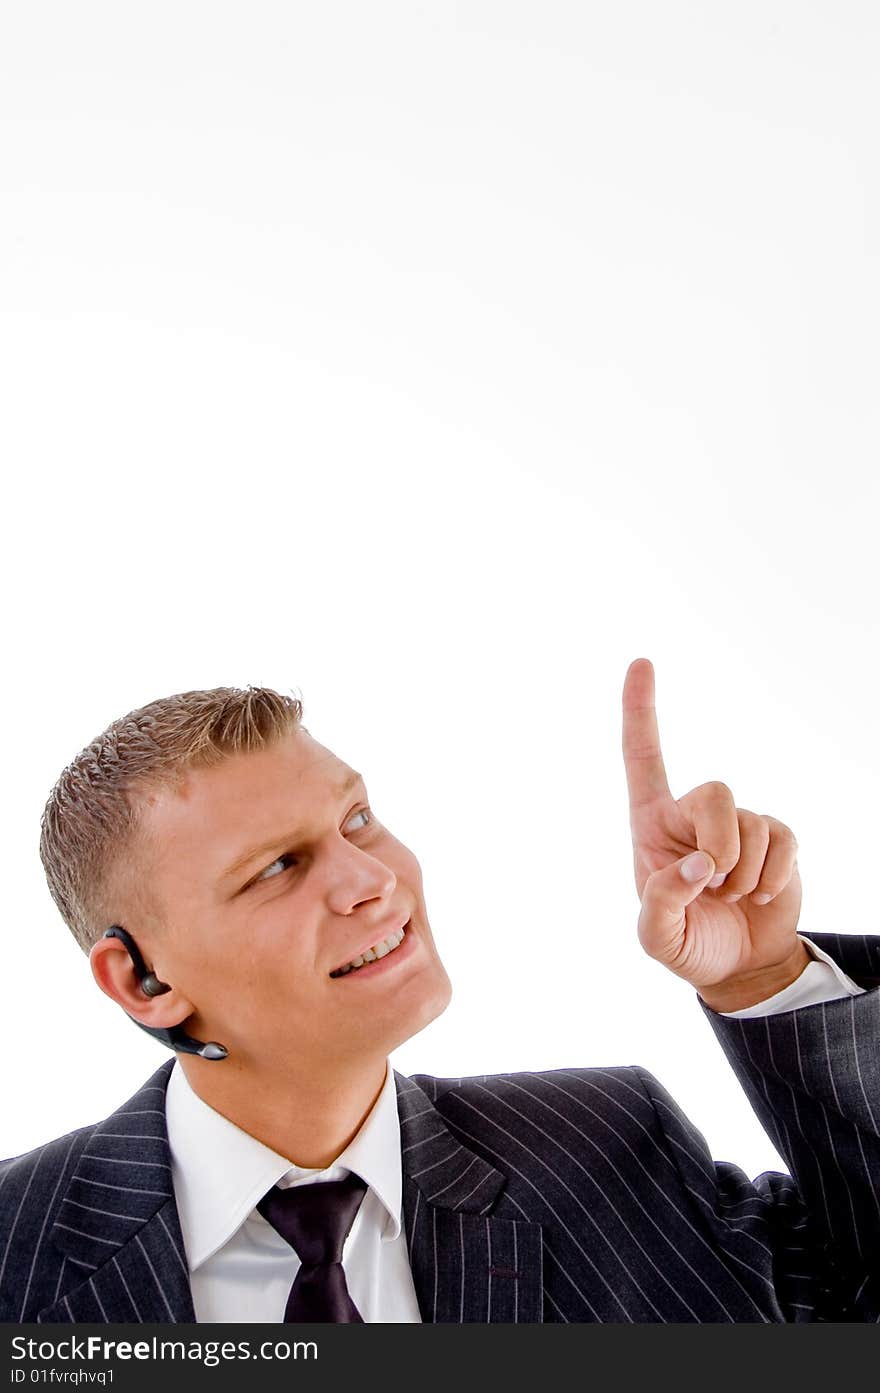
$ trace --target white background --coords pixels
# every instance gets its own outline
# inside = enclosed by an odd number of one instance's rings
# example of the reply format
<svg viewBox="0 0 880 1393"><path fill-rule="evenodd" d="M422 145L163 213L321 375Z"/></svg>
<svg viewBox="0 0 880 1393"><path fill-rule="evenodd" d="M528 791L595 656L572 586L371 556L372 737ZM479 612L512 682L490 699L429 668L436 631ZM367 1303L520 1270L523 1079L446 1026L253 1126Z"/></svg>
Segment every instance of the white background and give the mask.
<svg viewBox="0 0 880 1393"><path fill-rule="evenodd" d="M0 239L6 682L3 689L4 1100L0 1154L16 1153L110 1112L167 1056L101 995L47 893L37 852L40 811L61 768L113 718L162 694L208 685L260 683L302 692L311 733L365 773L377 813L422 859L431 921L457 990L447 1015L394 1056L398 1068L446 1074L640 1062L657 1074L705 1133L715 1155L755 1172L780 1165L727 1067L691 990L640 954L619 737L620 684L632 657L653 658L668 774L677 795L712 777L728 782L741 805L788 821L799 839L806 929L875 931L878 342L878 10L870 2L504 3L19 3L0 20Z"/></svg>

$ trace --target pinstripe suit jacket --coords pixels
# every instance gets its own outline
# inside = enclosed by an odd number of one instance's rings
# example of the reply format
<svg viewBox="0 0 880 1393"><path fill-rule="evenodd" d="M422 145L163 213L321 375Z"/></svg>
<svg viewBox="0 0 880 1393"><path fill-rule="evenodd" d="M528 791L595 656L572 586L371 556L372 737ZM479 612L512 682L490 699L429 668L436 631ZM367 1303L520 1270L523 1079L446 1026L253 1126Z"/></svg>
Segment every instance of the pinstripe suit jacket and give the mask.
<svg viewBox="0 0 880 1393"><path fill-rule="evenodd" d="M404 1225L422 1319L434 1322L772 1322L880 1319L880 992L880 938L813 936L868 993L763 1019L734 1021L706 1012L732 1066L793 1176L766 1173L753 1183L731 1163L713 1163L701 1136L651 1075L639 1068L576 1069L451 1079L396 1076L402 1139ZM194 1322L186 1257L174 1198L163 1099L173 1061L169 1061L113 1116L5 1163L0 1170L0 1320L11 1322Z"/></svg>

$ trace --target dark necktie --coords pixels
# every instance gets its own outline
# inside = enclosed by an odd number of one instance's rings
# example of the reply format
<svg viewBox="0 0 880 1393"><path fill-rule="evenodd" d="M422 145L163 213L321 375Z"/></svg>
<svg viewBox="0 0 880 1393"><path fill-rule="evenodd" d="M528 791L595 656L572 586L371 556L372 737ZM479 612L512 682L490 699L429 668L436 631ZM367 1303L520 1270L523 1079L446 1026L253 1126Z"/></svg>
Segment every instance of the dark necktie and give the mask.
<svg viewBox="0 0 880 1393"><path fill-rule="evenodd" d="M363 1319L349 1294L341 1261L343 1246L367 1187L358 1175L351 1173L344 1180L312 1183L283 1189L274 1186L257 1205L258 1211L295 1250L301 1263L289 1295L284 1316L284 1323L314 1322L363 1323Z"/></svg>

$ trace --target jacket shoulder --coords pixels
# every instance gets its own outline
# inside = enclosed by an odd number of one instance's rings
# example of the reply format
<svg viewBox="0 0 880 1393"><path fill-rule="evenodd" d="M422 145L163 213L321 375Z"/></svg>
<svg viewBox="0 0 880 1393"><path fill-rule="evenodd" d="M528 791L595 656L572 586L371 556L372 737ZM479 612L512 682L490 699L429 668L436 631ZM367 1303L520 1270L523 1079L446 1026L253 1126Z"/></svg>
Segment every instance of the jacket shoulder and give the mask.
<svg viewBox="0 0 880 1393"><path fill-rule="evenodd" d="M446 1120L462 1122L466 1114L479 1132L483 1121L514 1133L530 1133L563 1120L580 1127L600 1120L622 1124L624 1130L656 1128L655 1110L651 1095L653 1076L639 1066L578 1067L529 1072L517 1072L449 1078L418 1075L411 1080L419 1086Z"/></svg>
<svg viewBox="0 0 880 1393"><path fill-rule="evenodd" d="M639 1096L644 1097L644 1089L640 1080L650 1077L645 1070L635 1066L561 1068L545 1071L523 1071L455 1077L443 1077L421 1074L411 1075L411 1081L420 1087L436 1105L449 1095L501 1095L515 1088L536 1089L542 1093L555 1089L564 1090L570 1085L593 1087L601 1092L605 1088L634 1090Z"/></svg>
<svg viewBox="0 0 880 1393"><path fill-rule="evenodd" d="M82 1168L104 1131L122 1130L114 1125L124 1115L146 1108L153 1113L154 1090L166 1086L173 1060L161 1068L134 1096L108 1117L54 1139L30 1151L0 1162L0 1321L22 1320L24 1310L37 1311L53 1304L66 1266L79 1260L62 1249L56 1241L62 1208L71 1198L71 1190L78 1182ZM88 1207L76 1201L78 1210Z"/></svg>
<svg viewBox="0 0 880 1393"><path fill-rule="evenodd" d="M0 1161L0 1221L8 1220L11 1198L18 1192L31 1189L37 1184L40 1190L63 1180L66 1171L72 1169L83 1149L100 1123L95 1122L54 1139L20 1155Z"/></svg>
<svg viewBox="0 0 880 1393"><path fill-rule="evenodd" d="M130 1110L142 1106L148 1093L160 1089L164 1094L174 1061L166 1061L118 1110L106 1117L50 1141L28 1152L15 1157L0 1161L0 1208L4 1217L8 1216L10 1196L23 1187L27 1190L37 1186L38 1192L55 1183L63 1180L66 1172L73 1168L80 1154L98 1129Z"/></svg>
<svg viewBox="0 0 880 1393"><path fill-rule="evenodd" d="M94 1123L52 1140L26 1153L0 1162L0 1249L10 1261L12 1252L21 1245L27 1250L33 1242L35 1226L42 1231L50 1226L81 1154L100 1124Z"/></svg>
<svg viewBox="0 0 880 1393"><path fill-rule="evenodd" d="M22 1319L23 1295L32 1289L37 1293L54 1283L62 1258L47 1241L79 1158L99 1124L93 1124L62 1136L19 1156L0 1162L0 1321L16 1321ZM44 1304L50 1299L48 1290L43 1292ZM38 1254L40 1271L36 1270Z"/></svg>
<svg viewBox="0 0 880 1393"><path fill-rule="evenodd" d="M514 1179L514 1167L521 1171L526 1192L529 1188L528 1176L547 1170L560 1174L572 1170L571 1181L576 1190L584 1185L584 1174L643 1164L646 1169L656 1164L657 1145L662 1143L663 1126L651 1095L652 1076L637 1066L612 1066L470 1076L456 1079L415 1076L412 1081L422 1090L455 1138L508 1175L508 1193L523 1204L527 1213L533 1213L532 1202Z"/></svg>

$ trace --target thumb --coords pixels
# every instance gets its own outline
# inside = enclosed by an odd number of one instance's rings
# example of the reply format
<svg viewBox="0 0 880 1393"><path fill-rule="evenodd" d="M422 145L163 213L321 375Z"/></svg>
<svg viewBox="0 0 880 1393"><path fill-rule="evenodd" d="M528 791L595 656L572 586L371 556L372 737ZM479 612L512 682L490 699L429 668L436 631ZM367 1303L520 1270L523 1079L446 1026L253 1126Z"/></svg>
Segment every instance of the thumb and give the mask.
<svg viewBox="0 0 880 1393"><path fill-rule="evenodd" d="M643 888L638 930L640 942L649 955L666 962L679 951L685 927L685 910L706 887L715 873L714 859L706 852L696 851L654 872L648 877Z"/></svg>

